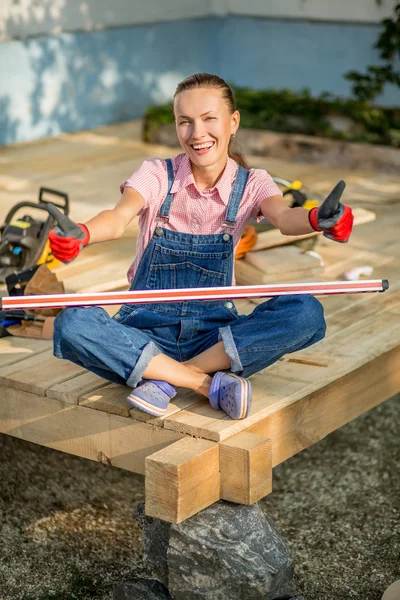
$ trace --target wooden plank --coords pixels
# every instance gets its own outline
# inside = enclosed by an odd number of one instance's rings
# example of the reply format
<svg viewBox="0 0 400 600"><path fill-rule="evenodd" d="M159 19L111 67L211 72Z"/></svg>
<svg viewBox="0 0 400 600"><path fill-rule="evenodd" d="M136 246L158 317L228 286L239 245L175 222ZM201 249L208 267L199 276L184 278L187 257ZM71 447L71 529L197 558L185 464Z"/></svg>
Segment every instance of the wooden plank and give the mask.
<svg viewBox="0 0 400 600"><path fill-rule="evenodd" d="M257 243L252 251L256 251L264 249L273 248L321 235L319 232L312 232L308 234L304 234L299 236L288 236L284 235L277 229L273 229L258 234ZM368 223L373 221L377 218L374 212L361 208L353 208L354 220L354 226Z"/></svg>
<svg viewBox="0 0 400 600"><path fill-rule="evenodd" d="M214 410L207 400L201 400L189 409L181 411L164 420L164 427L179 432L215 441L222 441L245 429L260 418L258 413L269 412L283 399L297 397L308 388L308 384L301 381L294 381L272 375L267 377L262 372L251 377L253 399L250 414L245 420L234 420L221 410Z"/></svg>
<svg viewBox="0 0 400 600"><path fill-rule="evenodd" d="M48 398L38 397L30 393L0 385L0 432L51 448L138 473L144 474L144 461L147 456L182 438L181 434L154 427L125 418L100 411L95 411L71 404L67 404Z"/></svg>
<svg viewBox="0 0 400 600"><path fill-rule="evenodd" d="M46 390L55 385L71 378L84 372L83 368L69 361L55 358L51 352L47 351L35 356L24 360L17 364L7 366L0 369L0 383L4 386L26 391L41 396L46 396Z"/></svg>
<svg viewBox="0 0 400 600"><path fill-rule="evenodd" d="M0 369L7 366L17 363L29 357L36 356L43 352L50 350L52 346L52 342L45 340L39 340L27 338L21 338L10 336L8 336L0 339Z"/></svg>
<svg viewBox="0 0 400 600"><path fill-rule="evenodd" d="M285 360L281 360L262 371L262 372L266 379L271 375L275 375L287 380L300 381L310 384L317 379L321 377L321 368L326 368L314 365L305 364L298 362L293 362ZM332 356L332 364L344 356L336 354L334 358ZM284 358L292 356L287 354ZM321 356L325 356L322 353Z"/></svg>
<svg viewBox="0 0 400 600"><path fill-rule="evenodd" d="M130 409L130 414L132 418L140 421L149 423L153 425L162 426L165 419L168 418L182 410L186 409L193 405L198 403L199 399L199 395L192 391L184 388L177 388L177 394L170 402L166 413L161 417L155 417L136 409Z"/></svg>
<svg viewBox="0 0 400 600"><path fill-rule="evenodd" d="M89 371L86 371L81 374L74 377L73 378L53 386L46 391L46 396L54 399L73 404L77 404L80 397L84 396L86 394L109 384L110 382Z"/></svg>
<svg viewBox="0 0 400 600"><path fill-rule="evenodd" d="M82 394L78 401L80 406L126 417L130 416L129 411L130 407L126 399L130 392L131 388L121 385L113 383L109 383L109 384L86 394Z"/></svg>
<svg viewBox="0 0 400 600"><path fill-rule="evenodd" d="M279 360L285 362L289 362L321 367L326 367L334 363L335 359L334 357L325 355L314 350L315 351L301 351L286 355Z"/></svg>
<svg viewBox="0 0 400 600"><path fill-rule="evenodd" d="M220 455L221 499L242 504L252 504L272 492L272 473L271 440L261 435L250 434L246 432L242 432L219 444Z"/></svg>
<svg viewBox="0 0 400 600"><path fill-rule="evenodd" d="M251 251L246 254L245 258L241 259L244 263L248 263L266 274L273 276L278 280L283 273L290 273L292 277L296 277L297 273L307 273L320 268L322 259L299 248L293 245L284 247L267 250L255 251Z"/></svg>
<svg viewBox="0 0 400 600"><path fill-rule="evenodd" d="M146 458L145 485L145 514L172 523L178 523L193 515L220 499L219 446L209 441L190 438L184 438L164 449Z"/></svg>
<svg viewBox="0 0 400 600"><path fill-rule="evenodd" d="M251 433L256 433L269 437L272 441L272 465L276 466L303 449L315 443L333 431L356 418L396 394L400 389L400 345L356 370L333 382L327 386L308 395L296 402L277 411L245 430Z"/></svg>
<svg viewBox="0 0 400 600"><path fill-rule="evenodd" d="M309 281L315 279L324 272L323 267L317 266L310 268L299 270L295 272L291 271L287 272L283 271L278 274L265 272L261 271L243 259L235 260L235 277L238 284L243 285L270 284L291 282L303 280Z"/></svg>
<svg viewBox="0 0 400 600"><path fill-rule="evenodd" d="M10 375L21 370L28 369L41 363L53 357L53 350L47 349L42 352L29 355L28 357L21 360L17 362L12 362L0 368L0 381L4 380ZM26 338L19 338L22 344Z"/></svg>

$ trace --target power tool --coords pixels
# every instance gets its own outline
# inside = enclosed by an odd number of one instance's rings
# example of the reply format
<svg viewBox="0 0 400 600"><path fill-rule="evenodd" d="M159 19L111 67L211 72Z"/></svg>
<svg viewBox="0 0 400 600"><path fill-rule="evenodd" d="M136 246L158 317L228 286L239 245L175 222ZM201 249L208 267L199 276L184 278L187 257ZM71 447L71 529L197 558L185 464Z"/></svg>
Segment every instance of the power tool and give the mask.
<svg viewBox="0 0 400 600"><path fill-rule="evenodd" d="M66 193L48 188L40 187L38 202L23 201L15 205L8 213L4 223L0 228L0 283L4 283L7 276L13 273L21 271L36 265L45 264L51 269L61 263L52 256L48 240L48 235L56 223L48 208L46 197L55 196L60 200L52 202L67 216L69 212L69 199ZM43 220L25 212L22 217L16 214L27 208L46 213L46 218Z"/></svg>

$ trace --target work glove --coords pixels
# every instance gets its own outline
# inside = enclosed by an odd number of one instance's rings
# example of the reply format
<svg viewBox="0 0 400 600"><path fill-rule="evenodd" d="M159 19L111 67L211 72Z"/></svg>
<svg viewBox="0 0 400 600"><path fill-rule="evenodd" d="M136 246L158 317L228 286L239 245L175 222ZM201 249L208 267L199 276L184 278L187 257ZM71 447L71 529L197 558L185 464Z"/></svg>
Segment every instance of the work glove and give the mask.
<svg viewBox="0 0 400 600"><path fill-rule="evenodd" d="M67 263L73 260L90 241L90 235L88 229L85 225L80 223L76 224L70 219L59 211L53 204L47 202L47 209L50 215L56 220L58 226L49 233L49 244L54 257L62 262Z"/></svg>
<svg viewBox="0 0 400 600"><path fill-rule="evenodd" d="M345 243L348 241L352 230L354 217L350 207L340 203L340 199L345 188L345 181L339 181L339 182L325 200L320 207L312 208L309 212L309 221L314 230L324 232L324 236L338 242Z"/></svg>

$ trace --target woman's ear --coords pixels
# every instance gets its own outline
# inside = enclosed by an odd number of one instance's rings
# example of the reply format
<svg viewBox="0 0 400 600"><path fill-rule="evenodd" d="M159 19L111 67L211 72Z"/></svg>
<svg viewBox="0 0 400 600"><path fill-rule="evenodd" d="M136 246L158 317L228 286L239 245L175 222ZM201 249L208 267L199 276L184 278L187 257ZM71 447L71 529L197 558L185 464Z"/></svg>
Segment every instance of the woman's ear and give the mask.
<svg viewBox="0 0 400 600"><path fill-rule="evenodd" d="M240 120L240 114L238 110L237 110L232 113L231 118L232 134L235 134L238 128L239 128Z"/></svg>

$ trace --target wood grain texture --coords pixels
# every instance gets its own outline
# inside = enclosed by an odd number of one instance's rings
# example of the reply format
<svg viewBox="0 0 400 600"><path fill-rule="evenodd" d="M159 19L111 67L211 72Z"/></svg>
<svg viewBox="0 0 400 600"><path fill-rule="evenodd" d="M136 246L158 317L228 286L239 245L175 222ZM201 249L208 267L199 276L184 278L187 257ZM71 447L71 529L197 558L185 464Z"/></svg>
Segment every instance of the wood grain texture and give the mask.
<svg viewBox="0 0 400 600"><path fill-rule="evenodd" d="M400 390L400 347L396 347L367 364L322 388L306 396L297 402L284 407L248 428L247 432L263 435L272 439L272 466L274 467L303 449L317 442L327 435L393 396Z"/></svg>
<svg viewBox="0 0 400 600"><path fill-rule="evenodd" d="M220 495L219 450L218 445L206 440L195 439L187 437L146 458L145 487L145 507L146 515L164 520L173 523L178 523L195 514L218 500Z"/></svg>
<svg viewBox="0 0 400 600"><path fill-rule="evenodd" d="M271 440L264 436L246 432L242 432L219 444L220 458L221 490L221 499L242 504L252 504L272 492L272 473Z"/></svg>
<svg viewBox="0 0 400 600"><path fill-rule="evenodd" d="M153 427L144 423L135 422L131 419L62 402L53 399L42 397L17 389L0 386L0 432L51 448L128 470L144 475L144 463L145 457L182 438L180 434Z"/></svg>

